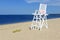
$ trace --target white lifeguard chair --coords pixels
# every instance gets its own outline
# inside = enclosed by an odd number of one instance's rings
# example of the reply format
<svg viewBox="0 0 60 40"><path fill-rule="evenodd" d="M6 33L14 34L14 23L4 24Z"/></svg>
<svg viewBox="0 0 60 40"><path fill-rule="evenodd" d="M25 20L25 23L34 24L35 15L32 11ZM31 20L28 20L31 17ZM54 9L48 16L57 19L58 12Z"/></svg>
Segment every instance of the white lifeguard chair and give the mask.
<svg viewBox="0 0 60 40"><path fill-rule="evenodd" d="M47 4L41 4L40 3L39 10L35 10L35 13L33 14L34 16L32 22L30 29L37 29L41 30L44 25L47 29L48 27L47 20L47 16L48 14L46 12Z"/></svg>

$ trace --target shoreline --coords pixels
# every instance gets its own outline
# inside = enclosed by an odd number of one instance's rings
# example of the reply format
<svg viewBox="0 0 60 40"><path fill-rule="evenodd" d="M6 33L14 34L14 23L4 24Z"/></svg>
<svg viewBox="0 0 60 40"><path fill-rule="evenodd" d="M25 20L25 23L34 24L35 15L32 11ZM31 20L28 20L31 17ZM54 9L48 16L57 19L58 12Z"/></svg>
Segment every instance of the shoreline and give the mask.
<svg viewBox="0 0 60 40"><path fill-rule="evenodd" d="M3 24L5 23L1 24L0 25L2 25L13 24L20 23L31 22L33 21L31 20L29 21L25 21L19 22L11 23L7 23ZM60 18L54 18L50 19L46 19L48 20L51 20L60 19Z"/></svg>

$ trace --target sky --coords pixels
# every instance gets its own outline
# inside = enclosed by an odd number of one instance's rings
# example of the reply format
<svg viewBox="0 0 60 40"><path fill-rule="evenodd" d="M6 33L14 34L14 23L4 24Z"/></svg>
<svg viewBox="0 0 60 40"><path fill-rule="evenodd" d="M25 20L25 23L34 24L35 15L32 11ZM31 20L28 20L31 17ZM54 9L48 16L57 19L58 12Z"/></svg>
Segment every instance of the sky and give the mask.
<svg viewBox="0 0 60 40"><path fill-rule="evenodd" d="M36 11L34 10L38 10L39 8L39 4L42 3L46 3L47 5L47 13L50 14L60 14L60 0L0 0L0 15L30 15Z"/></svg>

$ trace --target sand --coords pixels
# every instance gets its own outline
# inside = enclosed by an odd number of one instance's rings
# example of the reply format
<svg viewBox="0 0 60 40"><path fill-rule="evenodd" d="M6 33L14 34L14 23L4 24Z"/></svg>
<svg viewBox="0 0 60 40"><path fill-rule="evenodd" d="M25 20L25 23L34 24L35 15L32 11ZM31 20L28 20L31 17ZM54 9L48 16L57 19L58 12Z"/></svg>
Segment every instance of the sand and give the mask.
<svg viewBox="0 0 60 40"><path fill-rule="evenodd" d="M41 31L39 30L29 30L29 28L31 24L31 22L24 22L11 24L0 25L0 40L60 40L60 18L56 18L58 19L49 19L48 22L48 26L49 26L47 30L44 26Z"/></svg>

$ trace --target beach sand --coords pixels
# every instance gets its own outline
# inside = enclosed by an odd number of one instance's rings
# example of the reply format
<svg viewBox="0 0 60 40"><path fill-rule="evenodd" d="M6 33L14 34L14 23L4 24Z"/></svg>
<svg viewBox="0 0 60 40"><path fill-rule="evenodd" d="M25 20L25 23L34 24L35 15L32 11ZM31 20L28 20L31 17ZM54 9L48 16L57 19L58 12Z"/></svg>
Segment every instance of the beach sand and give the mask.
<svg viewBox="0 0 60 40"><path fill-rule="evenodd" d="M31 22L26 22L16 23L10 24L0 25L0 40L60 40L60 18L56 18L58 19L49 19L48 22L48 28L47 30L44 26L41 31L39 30L29 30L30 25L31 27ZM16 32L16 30L17 30L17 31Z"/></svg>

